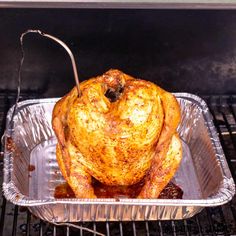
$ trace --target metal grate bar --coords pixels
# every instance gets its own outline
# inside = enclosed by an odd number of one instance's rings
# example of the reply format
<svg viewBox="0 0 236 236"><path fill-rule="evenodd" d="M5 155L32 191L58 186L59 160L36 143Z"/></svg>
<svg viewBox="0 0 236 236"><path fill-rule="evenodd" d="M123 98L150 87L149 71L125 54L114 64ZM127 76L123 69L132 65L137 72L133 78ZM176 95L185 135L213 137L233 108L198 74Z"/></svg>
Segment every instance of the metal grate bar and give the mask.
<svg viewBox="0 0 236 236"><path fill-rule="evenodd" d="M106 222L106 228L107 236L110 236L110 233L109 222Z"/></svg>
<svg viewBox="0 0 236 236"><path fill-rule="evenodd" d="M211 215L208 208L206 208L207 216L208 221L209 223L211 234L211 235L216 236L216 233L214 231L213 221L212 220Z"/></svg>
<svg viewBox="0 0 236 236"><path fill-rule="evenodd" d="M133 231L133 235L136 236L137 236L136 231L136 226L134 220L132 223Z"/></svg>
<svg viewBox="0 0 236 236"><path fill-rule="evenodd" d="M199 234L201 236L203 235L202 230L202 228L199 222L198 214L195 218L197 223Z"/></svg>
<svg viewBox="0 0 236 236"><path fill-rule="evenodd" d="M40 220L39 234L39 236L43 236L43 222L44 221Z"/></svg>
<svg viewBox="0 0 236 236"><path fill-rule="evenodd" d="M6 205L6 201L5 197L2 197L2 202L1 211L0 226L0 235L3 235L3 231L5 219L5 215Z"/></svg>
<svg viewBox="0 0 236 236"><path fill-rule="evenodd" d="M27 209L27 224L26 228L27 226L26 231L26 235L29 236L30 234L30 229L31 215L30 213Z"/></svg>
<svg viewBox="0 0 236 236"><path fill-rule="evenodd" d="M173 235L176 236L177 235L176 232L175 222L173 221L171 221L172 228L173 232Z"/></svg>
<svg viewBox="0 0 236 236"><path fill-rule="evenodd" d="M233 96L230 97L229 106L230 110L232 115L233 115L233 116L236 123L236 112L233 107L233 103L234 105L235 103L235 108L236 110L236 106L235 102L236 104L236 95L235 97Z"/></svg>
<svg viewBox="0 0 236 236"><path fill-rule="evenodd" d="M15 204L14 211L13 226L12 232L12 236L15 236L16 235L17 227L18 212L18 206L16 205Z"/></svg>
<svg viewBox="0 0 236 236"><path fill-rule="evenodd" d="M96 222L93 222L93 230L96 231ZM93 235L96 236L95 232Z"/></svg>
<svg viewBox="0 0 236 236"><path fill-rule="evenodd" d="M186 220L184 220L184 221L185 234L188 236L191 235L189 233L188 224Z"/></svg>
<svg viewBox="0 0 236 236"><path fill-rule="evenodd" d="M83 236L83 229L80 229L80 236Z"/></svg>
<svg viewBox="0 0 236 236"><path fill-rule="evenodd" d="M119 223L120 236L123 236L123 228L121 220Z"/></svg>
<svg viewBox="0 0 236 236"><path fill-rule="evenodd" d="M227 236L228 235L229 235L227 230L226 228L226 224L225 219L223 215L222 213L221 215L221 209L220 207L216 207L211 209L209 207L208 211L211 216L211 218L214 223L213 224L213 229L216 234L222 234ZM219 223L220 220L220 225Z"/></svg>
<svg viewBox="0 0 236 236"><path fill-rule="evenodd" d="M4 106L0 108L2 109L0 111L2 116L1 119L0 128L1 126L0 134L1 138L3 134L5 129L5 124L6 116L9 106L10 108L8 98L6 96L0 99L4 101L3 102ZM1 147L1 142L0 145Z"/></svg>
<svg viewBox="0 0 236 236"><path fill-rule="evenodd" d="M226 225L227 225L226 222L223 212L221 207L217 207L220 217L222 220L223 226L223 230L225 236L226 234L226 236L230 234L228 233Z"/></svg>
<svg viewBox="0 0 236 236"><path fill-rule="evenodd" d="M162 226L161 221L158 221L159 230L160 234L160 236L163 236L163 230Z"/></svg>
<svg viewBox="0 0 236 236"><path fill-rule="evenodd" d="M53 229L53 236L56 236L57 232L57 228L54 224Z"/></svg>
<svg viewBox="0 0 236 236"><path fill-rule="evenodd" d="M146 235L149 236L150 235L148 221L145 221Z"/></svg>
<svg viewBox="0 0 236 236"><path fill-rule="evenodd" d="M235 141L233 133L231 129L231 126L230 126L225 113L222 111L221 112L223 117L226 125L226 127L229 132L230 137L232 141L232 143L234 147L235 150L236 148L236 141Z"/></svg>
<svg viewBox="0 0 236 236"><path fill-rule="evenodd" d="M66 235L69 236L70 234L70 229L68 225L66 228Z"/></svg>

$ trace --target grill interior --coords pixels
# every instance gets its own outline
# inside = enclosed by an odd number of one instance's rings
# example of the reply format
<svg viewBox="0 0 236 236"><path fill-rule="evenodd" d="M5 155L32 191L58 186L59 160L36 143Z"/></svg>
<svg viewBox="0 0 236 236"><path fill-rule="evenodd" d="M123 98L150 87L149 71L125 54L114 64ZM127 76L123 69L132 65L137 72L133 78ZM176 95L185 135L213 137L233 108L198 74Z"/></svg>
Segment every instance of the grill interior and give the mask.
<svg viewBox="0 0 236 236"><path fill-rule="evenodd" d="M210 10L197 11L189 10L124 10L48 9L0 9L0 29L1 33L0 42L0 135L3 136L6 113L15 100L15 94L17 71L20 56L19 35L27 29L32 28L39 28L60 38L69 45L78 60L80 78L85 79L101 74L111 68L117 68L132 76L151 80L169 91L178 92L187 92L197 94L207 94L201 96L209 105L232 175L236 182L236 72L235 68L236 48L236 11ZM236 196L232 201L222 207L206 208L199 214L190 219L181 221L110 222L96 223L78 223L78 225L109 235L236 235ZM69 91L74 84L72 77L71 64L65 58L64 51L47 41L40 40L36 37L28 37L26 44L26 58L23 71L22 100L33 98L52 97L58 97ZM1 209L0 214L0 235L95 235L84 230L80 230L65 226L55 226L36 218L28 212L26 208L15 206L6 201L4 197L0 196ZM0 157L0 183L3 177L3 163ZM212 96L208 94L226 94Z"/></svg>
<svg viewBox="0 0 236 236"><path fill-rule="evenodd" d="M107 222L89 223L83 222L76 224L92 230L95 230L106 235L181 235L236 235L236 198L234 197L232 201L222 207L206 208L200 213L190 219L181 221L153 221L131 222ZM83 235L96 235L88 231L67 226L56 226L36 218L24 207L19 207L7 202L3 196L1 198L1 205L0 234L7 235ZM230 169L235 181L236 179L236 95L208 96L201 96L207 103L211 111ZM14 103L15 95L5 93L0 95L0 108L1 136L4 131L5 118L6 113L10 106ZM31 94L23 94L21 99L37 98L38 94ZM3 175L2 172L3 163L1 158L0 167L0 179Z"/></svg>

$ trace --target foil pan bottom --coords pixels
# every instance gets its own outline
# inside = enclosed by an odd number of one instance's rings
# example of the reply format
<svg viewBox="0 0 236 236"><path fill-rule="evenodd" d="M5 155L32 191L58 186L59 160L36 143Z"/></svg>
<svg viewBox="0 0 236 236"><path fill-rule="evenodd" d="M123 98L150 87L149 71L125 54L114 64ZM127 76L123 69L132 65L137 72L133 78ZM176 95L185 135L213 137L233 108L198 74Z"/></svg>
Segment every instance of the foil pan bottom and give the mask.
<svg viewBox="0 0 236 236"><path fill-rule="evenodd" d="M50 139L42 142L32 149L30 156L30 166L34 169L30 172L29 179L29 198L34 199L40 200L49 199L54 199L55 188L65 182L58 165L55 152L56 148L57 141L54 137ZM197 177L192 160L191 153L187 144L182 140L183 156L181 164L172 181L183 190L183 199L201 199L202 197L200 186Z"/></svg>
<svg viewBox="0 0 236 236"><path fill-rule="evenodd" d="M130 220L130 209L133 213L133 220L140 220L144 219L153 220L157 219L167 220L171 218L176 219L182 219L185 215L188 217L198 212L202 209L198 207L193 211L192 207L188 210L189 206L181 210L177 207L172 207L172 211L168 206L168 210L162 208L164 207L152 206L146 207L142 209L138 206L126 206L127 209L121 206L114 206L110 205L107 209L98 205L89 213L90 206L83 205L83 210L81 210L81 206L77 207L75 204L72 208L70 205L69 212L66 208L55 205L52 216L50 216L50 221L61 222L65 222L69 220L71 222L78 221L78 216L81 221L90 218L94 215L96 216L96 221L103 221L108 219L112 221L119 219L123 221ZM65 182L58 165L55 152L57 141L55 137L42 142L32 149L30 157L30 166L35 167L35 169L30 172L29 181L29 198L33 199L42 200L49 199L54 200L55 188ZM183 150L183 158L180 166L172 181L180 187L183 191L183 199L201 199L202 197L200 186L196 174L192 160L191 153L187 144L182 140ZM110 213L109 216L105 217L106 211ZM67 218L64 218L66 210L67 212ZM39 213L37 208L35 214ZM110 214L112 211L114 215ZM33 212L33 209L29 209ZM172 215L168 214L171 212Z"/></svg>

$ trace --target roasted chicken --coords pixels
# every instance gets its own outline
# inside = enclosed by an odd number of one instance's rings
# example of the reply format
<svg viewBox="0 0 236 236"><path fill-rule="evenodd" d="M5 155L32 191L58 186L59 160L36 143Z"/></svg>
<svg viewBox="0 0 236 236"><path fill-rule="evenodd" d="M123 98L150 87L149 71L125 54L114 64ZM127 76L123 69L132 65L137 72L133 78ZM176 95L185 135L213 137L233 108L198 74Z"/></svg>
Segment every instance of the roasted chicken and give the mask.
<svg viewBox="0 0 236 236"><path fill-rule="evenodd" d="M140 181L145 181L137 198L156 198L174 175L180 163L182 156L182 149L181 142L176 131L180 121L180 107L174 96L152 83L147 81L136 79L117 70L110 70L103 75L84 81L80 86L80 97L76 87L56 103L53 112L52 125L58 140L56 152L57 160L63 176L74 192L77 198L96 198L92 183L92 177L104 184L112 186L127 186L136 184Z"/></svg>

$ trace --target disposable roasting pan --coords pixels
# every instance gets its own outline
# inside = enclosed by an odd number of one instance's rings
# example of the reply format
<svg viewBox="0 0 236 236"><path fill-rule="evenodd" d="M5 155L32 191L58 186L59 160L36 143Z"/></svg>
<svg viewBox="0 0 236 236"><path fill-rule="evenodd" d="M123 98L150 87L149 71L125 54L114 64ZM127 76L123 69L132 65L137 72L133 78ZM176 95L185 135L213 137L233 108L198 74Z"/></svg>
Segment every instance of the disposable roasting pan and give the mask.
<svg viewBox="0 0 236 236"><path fill-rule="evenodd" d="M7 117L6 130L4 138L5 143L4 158L4 176L3 189L6 199L15 204L28 207L32 214L46 221L55 222L98 221L115 221L158 220L173 220L189 218L199 212L205 207L211 207L224 204L231 200L235 192L235 186L231 175L206 103L200 98L194 95L183 93L176 93L182 112L182 120L178 129L183 145L183 159L180 167L173 180L183 191L183 199L130 199L126 198L114 199L54 199L55 187L64 182L56 161L55 152L56 139L51 125L52 110L57 99L47 99L29 100L18 103L12 126L10 121L13 113L13 106L9 111Z"/></svg>

